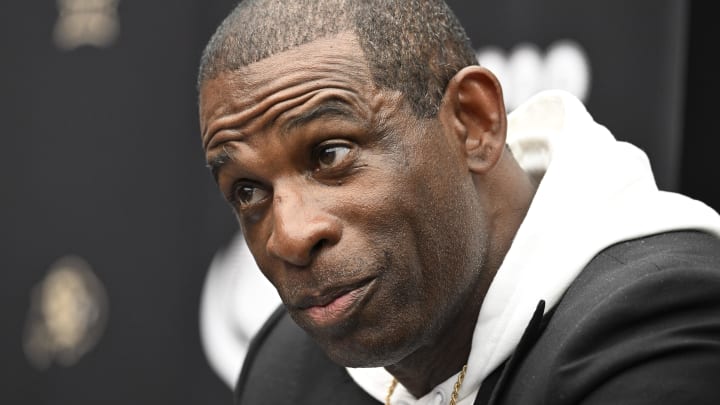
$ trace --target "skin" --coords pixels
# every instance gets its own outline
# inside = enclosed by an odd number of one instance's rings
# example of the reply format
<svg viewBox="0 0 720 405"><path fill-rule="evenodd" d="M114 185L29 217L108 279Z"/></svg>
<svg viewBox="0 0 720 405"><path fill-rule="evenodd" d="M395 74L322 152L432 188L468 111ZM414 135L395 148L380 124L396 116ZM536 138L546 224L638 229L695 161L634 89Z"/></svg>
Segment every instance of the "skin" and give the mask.
<svg viewBox="0 0 720 405"><path fill-rule="evenodd" d="M449 83L437 118L417 119L400 93L380 88L373 83L365 57L352 32L318 40L272 56L237 71L227 72L202 84L200 94L200 122L206 157L220 188L236 212L248 245L264 275L273 283L293 319L313 337L336 363L352 367L385 367L418 398L460 370L468 357L472 335L482 300L531 201L534 189L529 177L520 169L504 146L506 125L501 89L493 74L477 65L463 69Z"/></svg>

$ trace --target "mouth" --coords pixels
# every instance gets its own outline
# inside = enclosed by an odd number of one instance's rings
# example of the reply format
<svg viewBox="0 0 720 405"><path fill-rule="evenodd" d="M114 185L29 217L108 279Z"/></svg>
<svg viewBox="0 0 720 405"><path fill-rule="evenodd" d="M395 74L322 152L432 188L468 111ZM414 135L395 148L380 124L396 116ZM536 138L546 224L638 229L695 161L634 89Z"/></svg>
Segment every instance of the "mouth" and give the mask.
<svg viewBox="0 0 720 405"><path fill-rule="evenodd" d="M296 307L302 315L317 327L326 327L339 323L348 318L360 308L365 300L374 283L375 279L373 278L352 285L335 289L325 294L308 296L304 297Z"/></svg>

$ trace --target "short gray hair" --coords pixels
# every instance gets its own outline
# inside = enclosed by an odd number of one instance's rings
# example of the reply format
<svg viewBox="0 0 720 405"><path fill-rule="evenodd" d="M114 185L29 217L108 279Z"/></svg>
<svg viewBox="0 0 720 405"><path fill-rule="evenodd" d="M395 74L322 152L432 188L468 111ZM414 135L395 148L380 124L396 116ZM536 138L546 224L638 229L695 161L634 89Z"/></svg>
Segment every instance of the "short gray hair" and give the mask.
<svg viewBox="0 0 720 405"><path fill-rule="evenodd" d="M443 0L246 0L239 3L220 25L208 43L202 55L198 78L198 88L206 80L216 77L221 73L238 69L275 54L317 39L349 31L357 36L369 65L376 85L401 92L417 116L428 117L436 115L448 81L463 67L477 63L470 41L458 19Z"/></svg>

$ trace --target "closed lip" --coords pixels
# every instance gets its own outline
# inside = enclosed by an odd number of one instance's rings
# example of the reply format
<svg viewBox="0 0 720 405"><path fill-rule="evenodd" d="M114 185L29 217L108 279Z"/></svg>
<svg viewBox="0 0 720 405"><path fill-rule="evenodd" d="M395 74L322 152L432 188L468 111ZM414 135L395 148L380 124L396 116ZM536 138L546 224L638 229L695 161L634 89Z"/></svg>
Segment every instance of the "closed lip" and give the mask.
<svg viewBox="0 0 720 405"><path fill-rule="evenodd" d="M327 289L320 294L308 294L299 299L293 306L309 320L317 326L327 326L338 322L350 316L359 306L374 284L375 278L367 278L355 283Z"/></svg>
<svg viewBox="0 0 720 405"><path fill-rule="evenodd" d="M311 307L326 306L340 297L348 293L358 289L370 283L375 277L371 277L353 283L340 286L326 288L317 293L310 293L303 295L298 299L294 300L291 305L296 308L303 310Z"/></svg>

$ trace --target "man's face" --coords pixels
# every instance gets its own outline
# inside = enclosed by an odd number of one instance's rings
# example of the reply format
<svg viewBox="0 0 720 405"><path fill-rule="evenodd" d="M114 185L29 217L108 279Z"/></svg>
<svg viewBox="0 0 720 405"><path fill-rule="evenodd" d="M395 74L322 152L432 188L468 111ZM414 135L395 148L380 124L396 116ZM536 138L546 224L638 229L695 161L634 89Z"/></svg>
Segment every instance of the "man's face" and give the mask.
<svg viewBox="0 0 720 405"><path fill-rule="evenodd" d="M330 38L318 40L275 55L237 71L225 73L202 84L200 99L200 118L207 160L214 170L219 187L235 209L248 244L262 272L274 284L293 319L315 339L335 361L348 366L384 366L398 362L423 346L430 345L451 328L471 294L477 290L487 240L477 195L458 141L451 138L441 120L416 118L398 92L375 87L361 49L352 34L343 34Z"/></svg>

